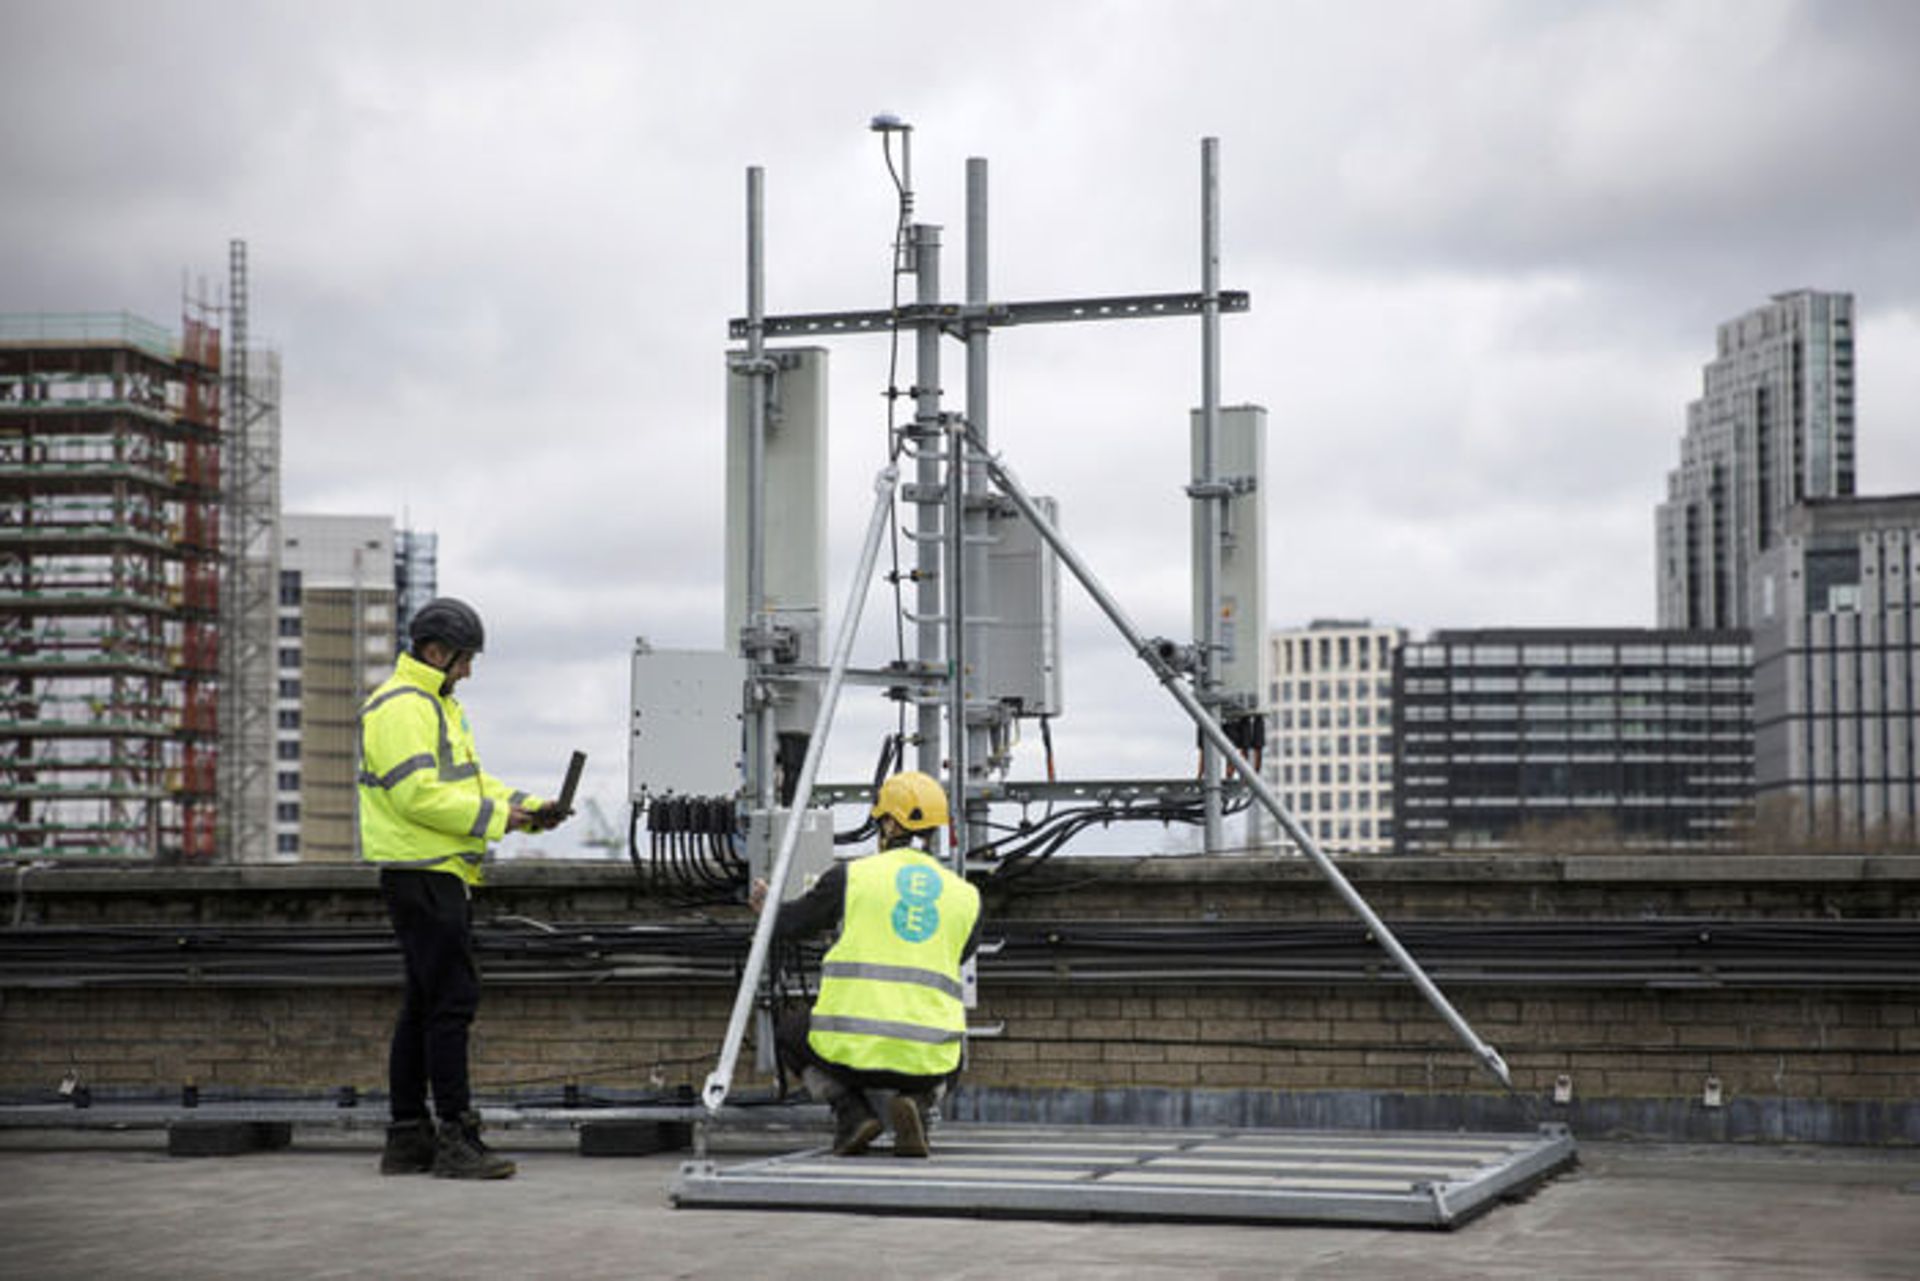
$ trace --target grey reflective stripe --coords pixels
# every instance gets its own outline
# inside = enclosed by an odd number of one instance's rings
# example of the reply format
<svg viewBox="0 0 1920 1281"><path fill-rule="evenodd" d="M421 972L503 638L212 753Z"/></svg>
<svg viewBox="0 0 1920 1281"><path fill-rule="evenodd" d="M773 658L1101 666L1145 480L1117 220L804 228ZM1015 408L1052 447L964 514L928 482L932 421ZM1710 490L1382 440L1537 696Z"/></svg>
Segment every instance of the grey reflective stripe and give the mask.
<svg viewBox="0 0 1920 1281"><path fill-rule="evenodd" d="M931 988L957 1000L964 999L964 989L959 982L937 972L914 967L839 961L823 963L821 970L822 978L848 978L903 983Z"/></svg>
<svg viewBox="0 0 1920 1281"><path fill-rule="evenodd" d="M484 860L484 853L475 851L454 851L445 854L411 859L386 858L369 855L366 860L382 866L403 867L433 867L454 857L473 865L480 865Z"/></svg>
<svg viewBox="0 0 1920 1281"><path fill-rule="evenodd" d="M529 798L530 794L519 790L515 790L510 793L509 802L510 806L520 806Z"/></svg>
<svg viewBox="0 0 1920 1281"><path fill-rule="evenodd" d="M364 770L359 774L359 781L363 784L389 790L411 774L433 766L435 762L430 755L420 754L403 761L385 774L376 776Z"/></svg>
<svg viewBox="0 0 1920 1281"><path fill-rule="evenodd" d="M469 834L478 837L484 837L487 832L495 805L493 798L484 798L480 805L477 817Z"/></svg>
<svg viewBox="0 0 1920 1281"><path fill-rule="evenodd" d="M476 776L479 772L478 766L470 763L462 766L441 765L438 774L441 781L449 782L462 781Z"/></svg>
<svg viewBox="0 0 1920 1281"><path fill-rule="evenodd" d="M946 1044L961 1041L965 1033L958 1030L951 1031L907 1023L852 1017L814 1014L810 1020L810 1030L818 1032L832 1032L862 1034L927 1044Z"/></svg>
<svg viewBox="0 0 1920 1281"><path fill-rule="evenodd" d="M431 701L435 701L427 692L416 687L403 685L394 688L375 697L362 707L360 714L362 719L387 702L402 695L411 694L427 698Z"/></svg>

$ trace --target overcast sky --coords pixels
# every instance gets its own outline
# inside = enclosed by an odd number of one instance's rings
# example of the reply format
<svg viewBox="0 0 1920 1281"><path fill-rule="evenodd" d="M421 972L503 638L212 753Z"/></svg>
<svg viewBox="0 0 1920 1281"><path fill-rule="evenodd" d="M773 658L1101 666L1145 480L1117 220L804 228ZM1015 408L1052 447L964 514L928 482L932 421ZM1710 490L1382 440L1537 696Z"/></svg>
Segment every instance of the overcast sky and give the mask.
<svg viewBox="0 0 1920 1281"><path fill-rule="evenodd" d="M390 515L439 533L441 587L485 612L492 644L465 694L491 771L545 790L575 745L593 754L586 790L624 811L629 657L636 634L661 647L720 648L725 322L745 311L744 171L766 169L768 309L773 313L886 306L895 197L869 117L890 110L913 123L918 219L945 226L947 296L962 292L965 160L990 161L995 301L1198 289L1201 138L1220 138L1223 287L1251 292L1253 311L1224 320L1222 398L1269 409L1270 623L1363 617L1406 627L1653 624L1653 519L1718 323L1797 286L1857 296L1859 481L1870 494L1920 489L1920 4L1847 2L1501 3L894 3L217 3L0 0L0 311L126 310L177 326L183 289L224 290L229 237L249 242L253 333L282 352L285 510ZM1148 632L1187 631L1187 411L1201 396L1197 320L1003 330L994 343L993 436L1032 491L1057 495L1073 541ZM1086 776L1190 774L1192 731L1078 593L1068 588L1066 712L1055 733L1062 772ZM833 609L837 620L884 446L885 341L850 337L832 346ZM851 693L827 773L864 776L889 714L873 695ZM873 593L861 657L887 656L890 598ZM963 409L960 348L948 344L949 409Z"/></svg>

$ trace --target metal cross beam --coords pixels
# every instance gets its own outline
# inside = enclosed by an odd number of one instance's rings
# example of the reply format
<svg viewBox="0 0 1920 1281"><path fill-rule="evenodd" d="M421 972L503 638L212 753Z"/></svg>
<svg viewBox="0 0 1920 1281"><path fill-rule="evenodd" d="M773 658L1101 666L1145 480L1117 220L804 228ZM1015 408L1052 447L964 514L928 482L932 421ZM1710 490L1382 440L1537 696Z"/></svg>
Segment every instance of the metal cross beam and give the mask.
<svg viewBox="0 0 1920 1281"><path fill-rule="evenodd" d="M1031 324L1192 316L1201 314L1207 299L1204 293L1134 295L985 305L939 304L908 304L895 309L811 313L764 317L763 332L767 338L890 332L929 322L956 325L1000 327ZM1250 309L1250 295L1244 291L1222 291L1217 295L1220 312L1244 312ZM749 321L743 317L729 320L729 337L740 341L749 337Z"/></svg>

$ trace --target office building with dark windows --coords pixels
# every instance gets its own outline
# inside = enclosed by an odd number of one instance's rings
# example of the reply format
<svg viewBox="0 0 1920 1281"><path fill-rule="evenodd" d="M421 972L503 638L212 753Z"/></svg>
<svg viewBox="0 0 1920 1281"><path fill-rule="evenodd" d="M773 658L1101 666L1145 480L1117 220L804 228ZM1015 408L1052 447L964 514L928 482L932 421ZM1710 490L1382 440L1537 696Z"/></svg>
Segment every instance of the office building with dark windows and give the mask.
<svg viewBox="0 0 1920 1281"><path fill-rule="evenodd" d="M1751 645L1747 632L1626 629L1501 629L1445 631L1402 647L1394 675L1398 850L1408 853L1554 846L1571 842L1650 848L1717 846L1734 841L1750 819L1754 782Z"/></svg>

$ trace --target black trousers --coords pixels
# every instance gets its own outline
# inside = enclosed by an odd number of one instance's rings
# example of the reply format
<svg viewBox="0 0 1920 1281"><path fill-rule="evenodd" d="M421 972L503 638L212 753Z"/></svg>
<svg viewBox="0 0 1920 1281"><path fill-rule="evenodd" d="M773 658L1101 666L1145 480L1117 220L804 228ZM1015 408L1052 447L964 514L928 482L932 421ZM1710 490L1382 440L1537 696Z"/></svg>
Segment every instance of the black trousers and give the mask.
<svg viewBox="0 0 1920 1281"><path fill-rule="evenodd" d="M389 1088L392 1119L399 1122L428 1118L429 1087L435 1112L444 1120L452 1120L471 1110L468 1058L469 1030L479 1004L480 984L472 949L471 907L464 881L451 873L384 867L380 875L381 887L405 965L404 998L394 1031L389 1055Z"/></svg>
<svg viewBox="0 0 1920 1281"><path fill-rule="evenodd" d="M836 1063L820 1055L809 1043L810 1009L790 1007L777 1012L775 1022L775 1042L778 1058L787 1071L797 1075L809 1066L820 1070L843 1087L858 1090L877 1089L929 1095L941 1085L955 1081L960 1074L919 1075L872 1069L859 1069Z"/></svg>

